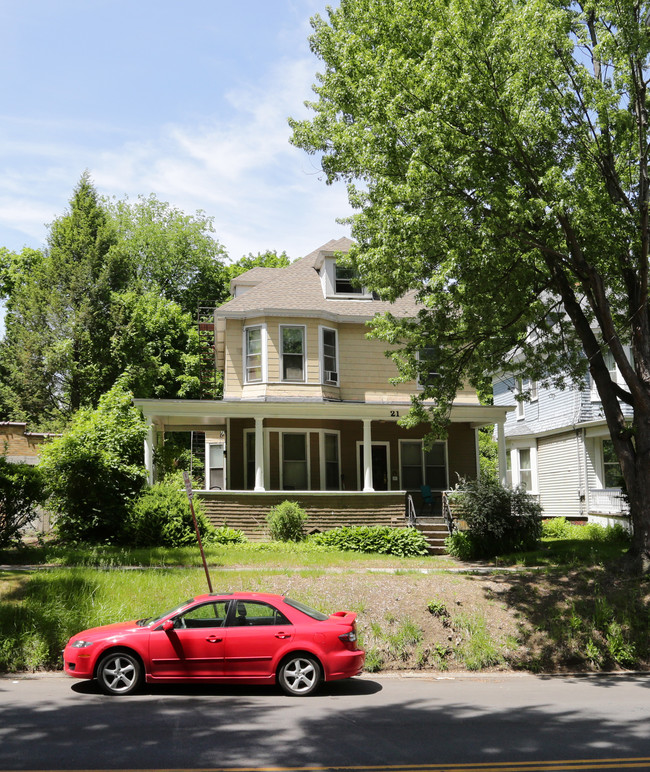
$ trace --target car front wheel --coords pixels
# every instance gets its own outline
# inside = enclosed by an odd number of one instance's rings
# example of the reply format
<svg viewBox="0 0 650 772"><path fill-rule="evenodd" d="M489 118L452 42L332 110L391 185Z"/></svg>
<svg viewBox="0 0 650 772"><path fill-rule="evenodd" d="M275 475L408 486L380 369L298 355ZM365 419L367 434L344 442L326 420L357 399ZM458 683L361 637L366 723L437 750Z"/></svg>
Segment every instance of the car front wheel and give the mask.
<svg viewBox="0 0 650 772"><path fill-rule="evenodd" d="M278 678L281 687L285 693L291 696L306 696L314 692L319 686L322 680L322 673L320 664L314 657L304 654L296 654L287 658L280 667Z"/></svg>
<svg viewBox="0 0 650 772"><path fill-rule="evenodd" d="M133 692L140 686L142 679L142 666L139 660L133 655L124 651L108 653L100 662L97 673L98 682L102 690L108 695L125 695Z"/></svg>

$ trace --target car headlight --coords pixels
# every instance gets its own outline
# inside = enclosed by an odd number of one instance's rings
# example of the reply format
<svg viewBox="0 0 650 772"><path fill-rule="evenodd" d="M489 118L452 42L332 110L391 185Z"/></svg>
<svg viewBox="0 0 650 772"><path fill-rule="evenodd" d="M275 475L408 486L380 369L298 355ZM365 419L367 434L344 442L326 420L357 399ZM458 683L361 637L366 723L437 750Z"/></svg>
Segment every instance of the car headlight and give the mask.
<svg viewBox="0 0 650 772"><path fill-rule="evenodd" d="M88 647L92 645L92 642L81 640L77 640L70 646L73 648L84 648Z"/></svg>

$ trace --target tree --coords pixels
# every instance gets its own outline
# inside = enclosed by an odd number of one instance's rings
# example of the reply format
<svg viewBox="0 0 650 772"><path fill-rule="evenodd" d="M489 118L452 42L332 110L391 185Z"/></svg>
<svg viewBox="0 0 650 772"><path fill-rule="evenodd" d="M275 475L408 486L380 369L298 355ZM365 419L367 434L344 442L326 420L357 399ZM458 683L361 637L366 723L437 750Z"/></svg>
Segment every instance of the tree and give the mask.
<svg viewBox="0 0 650 772"><path fill-rule="evenodd" d="M284 250L279 256L276 250L267 250L266 252L255 255L251 253L244 256L234 263L228 266L229 279L232 279L256 267L281 268L287 267L292 262Z"/></svg>
<svg viewBox="0 0 650 772"><path fill-rule="evenodd" d="M46 498L41 474L38 466L8 462L4 456L0 455L0 548L21 540L22 530L34 520L37 515L37 509L39 505L43 504Z"/></svg>
<svg viewBox="0 0 650 772"><path fill-rule="evenodd" d="M195 315L198 306L217 306L228 297L228 277L223 262L227 255L223 246L213 238L214 226L211 218L199 211L192 215L188 215L151 195L132 202L127 199L104 202L117 230L119 240L113 249L113 257L119 260L126 272L125 282L130 289L140 292L154 292L179 304L184 311Z"/></svg>
<svg viewBox="0 0 650 772"><path fill-rule="evenodd" d="M343 0L327 19L314 17L311 47L324 63L311 120L293 121L293 143L319 155L328 181L347 180L353 207L352 232L358 243L351 256L367 285L388 300L415 288L424 308L417 320L401 323L388 316L374 325L377 337L403 345L397 359L407 377L419 368L441 374L427 385L422 397L436 397L439 406L427 415L420 405L415 414L443 427L456 389L465 380L477 382L483 372L503 371L561 385L590 373L598 391L626 486L634 529L632 554L650 560L650 311L648 303L649 199L648 147L649 4L622 1L514 0ZM611 378L604 358L610 351L625 382L621 386ZM418 366L414 353L426 346L432 354ZM633 420L627 421L621 404L632 406Z"/></svg>
<svg viewBox="0 0 650 772"><path fill-rule="evenodd" d="M132 395L118 383L100 398L97 409L80 408L67 431L44 446L40 468L51 495L50 506L55 515L55 529L60 537L71 542L106 543L119 543L128 537L128 523L132 505L146 482L146 471L142 462L142 448L147 429L142 415L132 404Z"/></svg>
<svg viewBox="0 0 650 772"><path fill-rule="evenodd" d="M8 296L5 339L2 352L3 365L9 370L9 383L20 402L22 415L43 425L61 418L67 419L84 404L96 404L97 398L113 384L113 369L110 357L110 313L112 292L119 287L119 274L108 254L116 239L115 232L99 202L89 176L86 172L81 178L70 202L70 210L51 224L46 254L25 250L20 257L8 261L8 268L3 271L3 287Z"/></svg>
<svg viewBox="0 0 650 772"><path fill-rule="evenodd" d="M87 172L75 189L68 212L51 224L47 247L43 252L25 249L19 255L0 248L0 296L7 299L6 335L0 346L0 408L3 414L44 428L59 429L67 425L80 406L96 407L100 397L124 374L124 383L140 397L198 397L200 368L196 313L198 304L219 305L228 295L229 274L223 264L224 250L212 236L212 221L199 212L190 217L151 196L133 203L126 201L107 202L99 198ZM221 385L216 378L215 394Z"/></svg>

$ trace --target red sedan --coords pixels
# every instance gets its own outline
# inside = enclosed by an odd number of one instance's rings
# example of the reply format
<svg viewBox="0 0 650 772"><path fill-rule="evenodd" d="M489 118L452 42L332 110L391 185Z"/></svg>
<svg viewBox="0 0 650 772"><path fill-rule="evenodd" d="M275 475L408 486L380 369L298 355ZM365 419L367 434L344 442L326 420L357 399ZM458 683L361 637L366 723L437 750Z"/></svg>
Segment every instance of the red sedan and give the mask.
<svg viewBox="0 0 650 772"><path fill-rule="evenodd" d="M191 681L258 684L277 682L288 695L303 696L313 693L322 682L352 677L361 673L366 653L357 646L356 613L340 612L328 616L290 598L272 594L236 592L200 595L157 617L93 628L72 636L63 652L65 672L76 678L97 679L104 692L113 695L130 694L144 682L151 683Z"/></svg>

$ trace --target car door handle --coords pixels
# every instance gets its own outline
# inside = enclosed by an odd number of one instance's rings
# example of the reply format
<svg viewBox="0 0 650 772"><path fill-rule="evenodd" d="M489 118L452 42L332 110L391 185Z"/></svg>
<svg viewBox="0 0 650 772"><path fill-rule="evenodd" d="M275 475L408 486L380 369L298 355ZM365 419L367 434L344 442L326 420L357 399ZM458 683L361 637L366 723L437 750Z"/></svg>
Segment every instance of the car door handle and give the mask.
<svg viewBox="0 0 650 772"><path fill-rule="evenodd" d="M211 636L207 638L206 637L206 641L210 643L215 643L220 642L224 639L215 636Z"/></svg>
<svg viewBox="0 0 650 772"><path fill-rule="evenodd" d="M284 632L280 632L275 634L275 637L279 639L286 639L291 637L290 634L282 633Z"/></svg>

